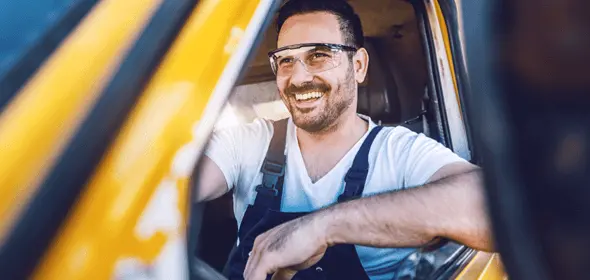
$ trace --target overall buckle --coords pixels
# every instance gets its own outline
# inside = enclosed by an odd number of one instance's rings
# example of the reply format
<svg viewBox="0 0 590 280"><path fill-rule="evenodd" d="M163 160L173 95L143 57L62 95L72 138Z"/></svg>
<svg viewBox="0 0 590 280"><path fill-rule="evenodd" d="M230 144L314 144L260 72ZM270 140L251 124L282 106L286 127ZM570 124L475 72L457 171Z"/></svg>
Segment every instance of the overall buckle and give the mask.
<svg viewBox="0 0 590 280"><path fill-rule="evenodd" d="M263 174L262 184L256 187L256 191L260 193L264 193L273 196L278 196L278 190L276 187L280 177L284 176L284 164L273 162L267 159L263 163L261 170Z"/></svg>
<svg viewBox="0 0 590 280"><path fill-rule="evenodd" d="M338 202L343 202L357 198L361 195L359 192L364 185L368 174L368 169L363 169L351 168L346 174L344 180L345 183L344 190L338 198Z"/></svg>

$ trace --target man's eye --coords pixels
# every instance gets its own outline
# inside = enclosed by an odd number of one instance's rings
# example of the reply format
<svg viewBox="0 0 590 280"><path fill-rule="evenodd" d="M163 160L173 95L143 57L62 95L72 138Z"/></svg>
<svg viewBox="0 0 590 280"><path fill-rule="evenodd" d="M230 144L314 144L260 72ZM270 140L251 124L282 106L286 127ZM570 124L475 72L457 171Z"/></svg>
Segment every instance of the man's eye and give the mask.
<svg viewBox="0 0 590 280"><path fill-rule="evenodd" d="M285 64L292 63L293 59L291 58L282 58L279 60L279 64Z"/></svg>
<svg viewBox="0 0 590 280"><path fill-rule="evenodd" d="M324 53L316 52L317 53L313 53L312 56L313 59L321 58L325 58L329 57L329 55Z"/></svg>

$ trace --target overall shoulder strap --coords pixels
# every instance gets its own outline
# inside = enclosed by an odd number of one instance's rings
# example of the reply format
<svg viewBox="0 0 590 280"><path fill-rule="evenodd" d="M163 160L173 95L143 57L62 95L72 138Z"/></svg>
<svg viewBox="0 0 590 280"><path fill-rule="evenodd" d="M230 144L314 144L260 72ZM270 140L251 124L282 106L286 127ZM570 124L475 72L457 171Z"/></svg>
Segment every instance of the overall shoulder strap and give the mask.
<svg viewBox="0 0 590 280"><path fill-rule="evenodd" d="M262 165L261 170L263 176L261 185L256 187L257 194L255 202L255 205L263 205L274 210L280 210L286 160L285 150L288 119L284 119L273 122L273 133L266 156Z"/></svg>
<svg viewBox="0 0 590 280"><path fill-rule="evenodd" d="M338 198L338 202L342 202L359 197L362 195L368 173L369 167L368 155L371 147L376 137L383 127L381 126L375 126L370 132L362 144L354 159L351 167L345 176L344 180L345 184L343 193Z"/></svg>

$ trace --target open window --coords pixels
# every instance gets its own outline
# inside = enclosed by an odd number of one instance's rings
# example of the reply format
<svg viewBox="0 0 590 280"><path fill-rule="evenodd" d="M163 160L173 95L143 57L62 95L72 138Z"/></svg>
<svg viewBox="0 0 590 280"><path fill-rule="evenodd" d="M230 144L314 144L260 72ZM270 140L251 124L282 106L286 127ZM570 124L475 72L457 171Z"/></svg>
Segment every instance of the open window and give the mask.
<svg viewBox="0 0 590 280"><path fill-rule="evenodd" d="M370 60L367 78L359 87L357 111L384 126L404 126L418 133L423 133L447 146L465 158L471 159L460 105L458 84L464 80L455 79L455 74L462 64L448 62L456 57L447 52L443 36L449 37L447 26L455 27L454 23L445 23L450 18L436 13L435 6L419 1L392 0L388 1L366 0L350 0L351 4L360 16L365 34L365 48L369 51ZM276 120L286 118L289 114L278 94L274 75L268 61L267 52L276 47L277 33L273 22L264 34L263 39L243 73L242 79L237 83L216 124L216 129L248 123L257 118L264 118ZM218 199L196 207L203 211L202 226L198 239L199 246L193 251L197 257L218 271L222 271L237 238L237 224L233 217L232 194L228 193ZM446 242L411 255L403 263L409 276L427 279L445 279L455 275L477 252L457 244ZM452 11L455 5L445 6L447 12ZM454 29L451 34L459 33Z"/></svg>

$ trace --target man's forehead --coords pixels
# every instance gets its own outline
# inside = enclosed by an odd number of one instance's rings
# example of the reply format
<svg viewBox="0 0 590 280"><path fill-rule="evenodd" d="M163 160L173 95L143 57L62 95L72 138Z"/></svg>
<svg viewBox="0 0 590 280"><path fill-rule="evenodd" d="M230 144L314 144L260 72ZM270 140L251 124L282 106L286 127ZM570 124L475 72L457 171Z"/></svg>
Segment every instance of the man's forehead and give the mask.
<svg viewBox="0 0 590 280"><path fill-rule="evenodd" d="M287 19L281 28L278 36L277 45L278 48L291 45L307 43L324 43L343 44L344 42L337 15L326 12L314 12L293 16Z"/></svg>

